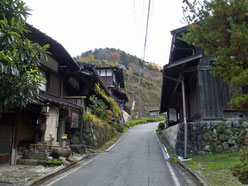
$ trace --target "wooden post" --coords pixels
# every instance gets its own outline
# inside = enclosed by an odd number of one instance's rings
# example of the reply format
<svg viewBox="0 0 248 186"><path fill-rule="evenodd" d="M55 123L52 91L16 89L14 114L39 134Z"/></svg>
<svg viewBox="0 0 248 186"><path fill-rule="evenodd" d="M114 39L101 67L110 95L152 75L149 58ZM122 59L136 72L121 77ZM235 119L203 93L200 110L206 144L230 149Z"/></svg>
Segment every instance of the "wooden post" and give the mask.
<svg viewBox="0 0 248 186"><path fill-rule="evenodd" d="M182 74L181 78L182 80L172 78L165 75L163 76L166 78L174 81L181 82L182 88L182 94L183 110L184 130L185 130L184 133L184 157L186 160L187 156L187 137L188 133L187 135L188 131L187 123L186 114L186 108L185 93L184 75Z"/></svg>

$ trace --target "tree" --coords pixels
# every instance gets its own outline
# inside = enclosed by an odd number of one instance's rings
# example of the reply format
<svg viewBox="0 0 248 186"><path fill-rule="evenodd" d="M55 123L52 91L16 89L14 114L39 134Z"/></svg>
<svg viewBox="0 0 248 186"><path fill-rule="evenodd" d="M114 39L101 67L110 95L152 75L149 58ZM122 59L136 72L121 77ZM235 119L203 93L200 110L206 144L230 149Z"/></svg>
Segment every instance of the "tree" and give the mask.
<svg viewBox="0 0 248 186"><path fill-rule="evenodd" d="M0 113L9 111L15 108L22 108L33 99L37 98L39 91L39 87L43 79L38 69L41 60L45 58L46 59L45 51L49 46L45 44L42 48L38 43L33 43L24 36L26 34L29 32L26 28L25 24L29 9L27 7L23 1L19 0L0 0L1 11L0 12Z"/></svg>
<svg viewBox="0 0 248 186"><path fill-rule="evenodd" d="M112 53L113 60L120 60L121 55L117 52L113 52L115 53Z"/></svg>
<svg viewBox="0 0 248 186"><path fill-rule="evenodd" d="M213 65L210 67L214 75L220 76L231 85L234 94L229 104L233 109L242 110L248 110L248 92L244 91L248 84L248 0L205 0L201 1L193 0L193 2L189 0L184 0L184 6L183 8L185 19L189 25L187 33L182 36L182 39L188 43L205 50L206 55L214 57Z"/></svg>

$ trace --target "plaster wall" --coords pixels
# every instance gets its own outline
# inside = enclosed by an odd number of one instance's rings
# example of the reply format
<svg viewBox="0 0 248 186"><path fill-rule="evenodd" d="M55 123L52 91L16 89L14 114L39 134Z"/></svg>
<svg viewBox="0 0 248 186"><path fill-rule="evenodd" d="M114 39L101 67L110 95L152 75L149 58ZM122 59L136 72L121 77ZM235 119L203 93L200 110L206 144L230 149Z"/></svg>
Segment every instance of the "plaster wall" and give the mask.
<svg viewBox="0 0 248 186"><path fill-rule="evenodd" d="M46 124L46 129L44 139L45 141L49 141L50 137L49 136L51 133L54 138L54 141L57 141L57 133L59 118L59 108L57 107L51 107L49 111L49 116L47 117Z"/></svg>

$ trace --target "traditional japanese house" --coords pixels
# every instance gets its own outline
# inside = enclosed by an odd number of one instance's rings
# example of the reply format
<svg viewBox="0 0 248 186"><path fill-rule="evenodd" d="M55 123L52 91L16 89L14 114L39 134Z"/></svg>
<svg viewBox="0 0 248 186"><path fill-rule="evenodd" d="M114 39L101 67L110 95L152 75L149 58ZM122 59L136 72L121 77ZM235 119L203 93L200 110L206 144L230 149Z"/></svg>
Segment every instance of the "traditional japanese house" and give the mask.
<svg viewBox="0 0 248 186"><path fill-rule="evenodd" d="M61 140L62 135L66 132L66 127L80 129L82 125L79 121L79 116L82 115L83 107L83 96L80 96L80 90L76 92L78 88L80 86L73 77L74 74L80 71L80 66L75 62L64 48L63 46L53 39L30 25L26 25L31 32L27 36L31 41L39 43L41 45L50 44L48 59L48 61L41 61L40 70L45 80L40 87L40 93L37 100L32 100L24 109L11 112L3 115L0 119L0 163L8 163L15 164L17 157L22 154L25 149L29 149L30 144L35 144L39 142L52 142L58 145ZM65 89L65 85L72 87L71 89ZM76 91L72 93L72 88ZM69 96L69 100L64 96ZM77 94L77 98L73 96Z"/></svg>
<svg viewBox="0 0 248 186"><path fill-rule="evenodd" d="M187 26L171 31L172 37L171 50L168 64L163 67L163 80L161 100L160 113L167 112L168 114L168 121L171 123L179 123L183 121L182 94L182 89L181 82L184 82L185 90L186 114L187 121L217 120L236 119L241 119L245 117L246 113L241 113L231 109L227 104L231 97L231 90L229 86L222 78L213 76L210 71L209 66L212 62L214 58L206 56L201 48L196 48L179 39L182 33L187 31Z"/></svg>
<svg viewBox="0 0 248 186"><path fill-rule="evenodd" d="M236 150L240 144L239 144L238 140L236 145L230 144L226 141L219 141L218 148L211 144L211 140L207 142L203 135L209 128L216 132L217 130L212 127L217 127L220 123L224 123L230 128L234 125L238 126L240 125L239 121L247 118L247 113L233 110L227 105L232 95L230 86L220 77L214 77L211 73L209 66L211 66L214 58L205 55L203 50L187 44L179 38L183 33L187 32L187 27L184 27L171 31L172 39L169 63L163 67L163 76L162 91L160 109L160 113L167 112L168 122L168 126L174 126L165 130L168 132L165 135L171 146L175 149L177 154L186 156L187 152L203 152L217 151L220 149L234 148L231 150ZM221 137L216 137L215 140L219 140ZM182 106L185 105L185 110Z"/></svg>
<svg viewBox="0 0 248 186"><path fill-rule="evenodd" d="M128 98L126 94L122 92L121 93L121 89L125 89L125 86L123 73L123 69L118 67L96 67L96 71L97 71L101 79L105 85L111 92L116 101L119 105L122 110L124 109L125 105L125 104L128 100Z"/></svg>

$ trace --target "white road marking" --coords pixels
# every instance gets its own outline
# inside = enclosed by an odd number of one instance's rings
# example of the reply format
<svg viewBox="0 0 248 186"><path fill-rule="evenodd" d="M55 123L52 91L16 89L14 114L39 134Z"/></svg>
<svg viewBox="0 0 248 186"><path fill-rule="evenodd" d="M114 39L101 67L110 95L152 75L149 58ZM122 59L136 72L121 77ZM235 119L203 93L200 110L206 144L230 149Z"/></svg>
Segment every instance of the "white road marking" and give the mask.
<svg viewBox="0 0 248 186"><path fill-rule="evenodd" d="M76 168L62 176L48 184L45 186L50 186L62 179L76 171L83 167L97 158L103 154L100 154L98 155L92 159L81 165L80 167Z"/></svg>
<svg viewBox="0 0 248 186"><path fill-rule="evenodd" d="M100 156L105 154L107 153L102 153L100 154L94 158L90 160L81 166L77 168L76 168L64 175L48 184L46 185L49 186L50 186L62 179L67 176L71 174L79 169L83 167ZM119 143L119 142L129 131L127 132L121 136L117 142L116 142L105 151L108 152L115 146L115 145Z"/></svg>
<svg viewBox="0 0 248 186"><path fill-rule="evenodd" d="M156 133L156 131L154 131L154 133L158 142L161 149L164 157L166 161L167 160L168 160L169 157L167 155L164 150L162 146L162 144L159 139Z"/></svg>
<svg viewBox="0 0 248 186"><path fill-rule="evenodd" d="M156 133L156 131L154 131L154 133L161 149L165 160L169 160L167 159L170 158L170 157L165 146L162 144L158 137ZM166 161L166 164L169 169L171 175L174 182L176 186L180 186L180 184L175 173L175 172L170 164L170 162Z"/></svg>
<svg viewBox="0 0 248 186"><path fill-rule="evenodd" d="M180 186L180 184L174 171L169 162L167 161L166 163L168 167L173 179L176 186Z"/></svg>
<svg viewBox="0 0 248 186"><path fill-rule="evenodd" d="M120 137L117 141L106 150L106 152L109 152L114 146L120 142L120 140L130 131L127 132Z"/></svg>
<svg viewBox="0 0 248 186"><path fill-rule="evenodd" d="M171 155L169 155L167 150L165 146L163 145L162 145L164 149L164 151L165 151L168 158L169 160L170 156Z"/></svg>

